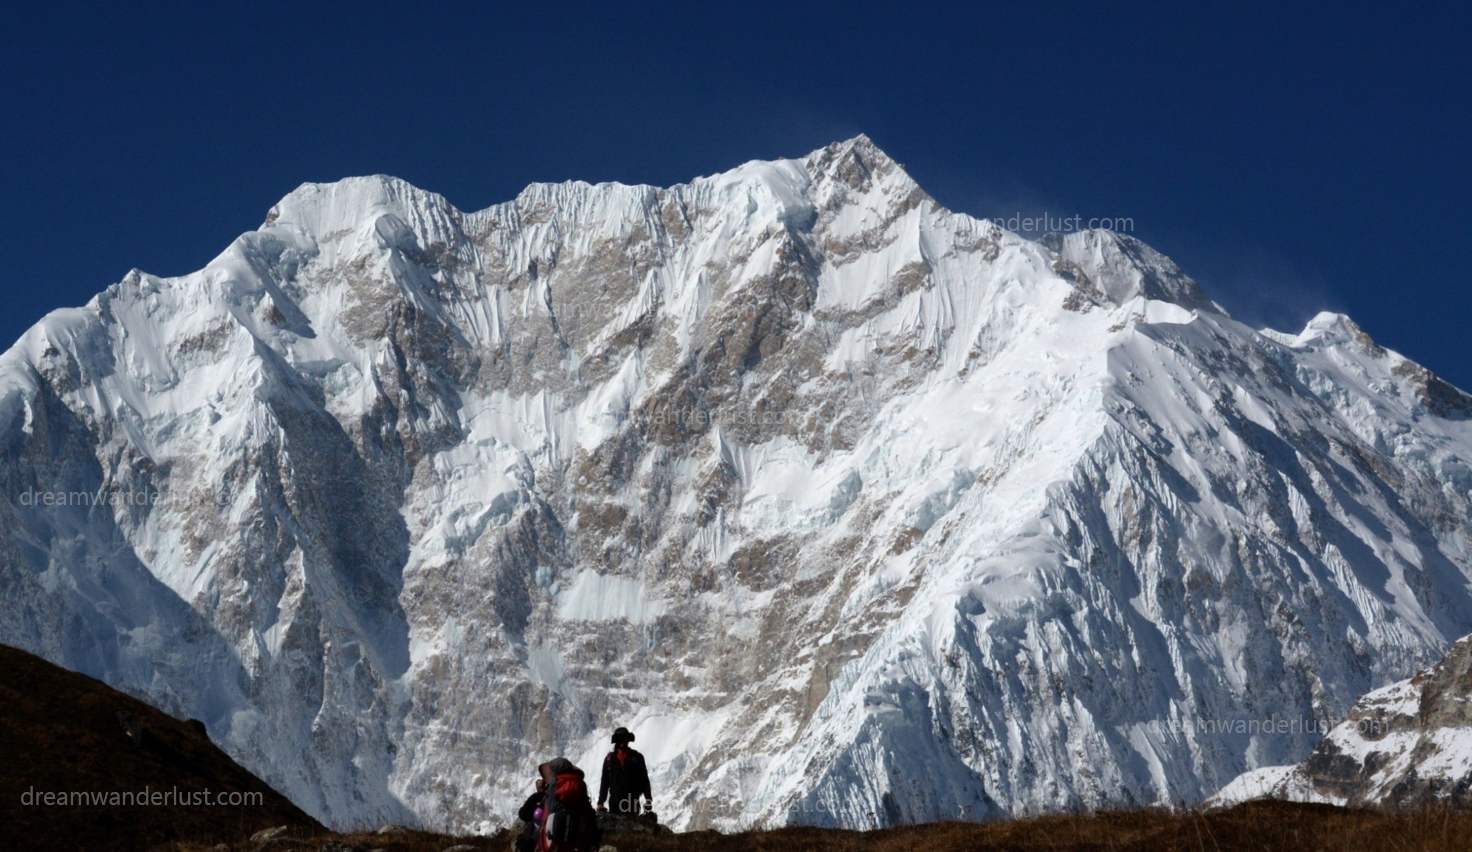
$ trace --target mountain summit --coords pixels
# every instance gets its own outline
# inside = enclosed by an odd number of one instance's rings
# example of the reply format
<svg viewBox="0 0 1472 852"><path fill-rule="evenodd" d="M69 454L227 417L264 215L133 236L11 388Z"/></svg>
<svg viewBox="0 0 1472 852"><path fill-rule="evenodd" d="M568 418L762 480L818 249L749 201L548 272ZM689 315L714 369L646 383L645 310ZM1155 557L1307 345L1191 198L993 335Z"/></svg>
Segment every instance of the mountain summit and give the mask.
<svg viewBox="0 0 1472 852"><path fill-rule="evenodd" d="M1052 810L1200 801L1243 771L1304 759L1316 737L1242 732L1219 721L1342 718L1360 694L1416 672L1472 628L1472 399L1330 313L1297 334L1253 330L1224 314L1174 263L1131 237L1096 230L1028 241L991 223L944 210L864 136L792 160L754 163L675 187L534 184L513 200L472 214L392 177L302 185L202 271L169 280L134 271L82 308L51 313L0 359L0 638L206 724L223 748L311 814L336 826L399 821L470 830L507 822L540 761L559 752L594 766L618 724L637 732L664 820L683 827L808 823L856 827Z"/></svg>

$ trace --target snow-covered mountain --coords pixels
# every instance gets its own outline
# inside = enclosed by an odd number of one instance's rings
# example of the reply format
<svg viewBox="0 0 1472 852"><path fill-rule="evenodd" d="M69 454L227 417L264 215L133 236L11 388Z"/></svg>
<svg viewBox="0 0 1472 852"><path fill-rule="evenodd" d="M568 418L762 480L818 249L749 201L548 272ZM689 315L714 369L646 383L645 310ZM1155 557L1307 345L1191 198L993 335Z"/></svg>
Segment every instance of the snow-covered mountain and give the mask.
<svg viewBox="0 0 1472 852"><path fill-rule="evenodd" d="M0 638L206 722L218 743L313 814L338 826L387 820L476 829L507 821L539 761L559 752L596 767L614 725L632 727L654 773L657 809L677 827L793 822L857 826L1066 808L1199 801L1245 770L1303 759L1315 737L1203 733L1200 720L1341 717L1359 695L1432 662L1472 626L1472 399L1373 341L1344 316L1323 313L1298 335L1254 330L1229 318L1172 262L1129 236L1087 231L1035 242L941 207L862 136L794 160L755 163L668 189L610 184L532 185L513 201L467 215L437 196L384 176L301 186L201 272L166 280L135 271L82 308L50 314L0 359Z"/></svg>
<svg viewBox="0 0 1472 852"><path fill-rule="evenodd" d="M1207 801L1212 805L1227 806L1249 800L1266 798L1353 806L1410 809L1449 803L1464 807L1472 803L1472 635L1457 641L1443 660L1412 677L1368 693L1357 702L1343 721L1331 729L1304 761L1296 765L1258 768L1244 773Z"/></svg>

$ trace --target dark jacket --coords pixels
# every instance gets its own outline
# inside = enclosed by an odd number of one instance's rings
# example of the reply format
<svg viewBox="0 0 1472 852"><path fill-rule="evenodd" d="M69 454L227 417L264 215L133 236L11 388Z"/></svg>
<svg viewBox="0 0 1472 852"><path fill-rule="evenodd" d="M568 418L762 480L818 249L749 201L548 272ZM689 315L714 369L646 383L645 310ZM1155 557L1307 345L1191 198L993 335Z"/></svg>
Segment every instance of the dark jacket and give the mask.
<svg viewBox="0 0 1472 852"><path fill-rule="evenodd" d="M606 757L603 765L598 803L602 805L608 799L611 808L617 812L634 813L640 796L647 800L652 798L651 787L644 758L640 752L631 748L626 750L621 762L617 750L610 752Z"/></svg>
<svg viewBox="0 0 1472 852"><path fill-rule="evenodd" d="M522 822L531 825L535 820L535 812L537 807L541 805L545 797L544 792L533 792L521 807L518 812L518 817Z"/></svg>
<svg viewBox="0 0 1472 852"><path fill-rule="evenodd" d="M533 792L518 812L518 817L524 824L521 834L514 841L515 852L535 852L538 842L540 830L540 824L535 819L535 811L544 802L545 794L540 792Z"/></svg>

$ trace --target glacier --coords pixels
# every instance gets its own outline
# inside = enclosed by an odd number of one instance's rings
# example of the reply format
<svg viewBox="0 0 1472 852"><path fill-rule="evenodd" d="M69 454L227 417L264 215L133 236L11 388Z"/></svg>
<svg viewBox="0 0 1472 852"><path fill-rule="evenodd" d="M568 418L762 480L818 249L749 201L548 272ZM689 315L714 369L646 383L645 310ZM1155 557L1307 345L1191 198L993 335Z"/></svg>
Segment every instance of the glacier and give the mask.
<svg viewBox="0 0 1472 852"><path fill-rule="evenodd" d="M637 732L664 822L688 829L808 823L852 827L1201 801L1244 772L1295 763L1311 753L1314 737L1200 734L1198 719L1343 717L1359 696L1433 663L1472 624L1472 398L1372 339L1344 315L1321 313L1298 333L1251 328L1233 319L1173 262L1129 235L1088 230L1031 240L939 205L864 136L795 159L756 163L673 187L533 184L513 200L472 214L390 176L300 186L200 272L168 279L135 270L82 307L50 313L0 358L0 639L206 724L217 743L315 817L339 828L393 822L472 832L507 824L539 761L559 753L595 766L616 724Z"/></svg>

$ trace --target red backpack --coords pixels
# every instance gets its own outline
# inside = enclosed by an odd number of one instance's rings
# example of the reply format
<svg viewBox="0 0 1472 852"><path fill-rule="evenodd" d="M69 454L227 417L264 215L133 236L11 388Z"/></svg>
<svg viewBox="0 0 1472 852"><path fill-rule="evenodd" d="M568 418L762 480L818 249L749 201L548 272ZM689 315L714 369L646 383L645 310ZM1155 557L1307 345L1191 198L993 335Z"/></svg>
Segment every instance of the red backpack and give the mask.
<svg viewBox="0 0 1472 852"><path fill-rule="evenodd" d="M584 780L576 774L565 773L556 776L556 782L547 795L540 847L544 852L585 852L589 848L596 829L596 823Z"/></svg>

